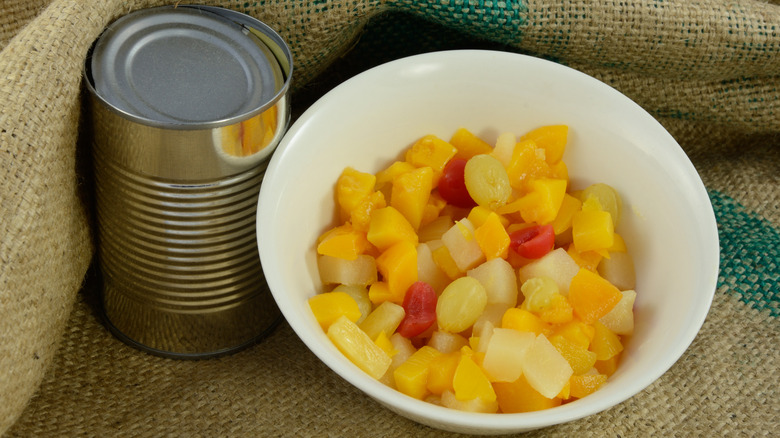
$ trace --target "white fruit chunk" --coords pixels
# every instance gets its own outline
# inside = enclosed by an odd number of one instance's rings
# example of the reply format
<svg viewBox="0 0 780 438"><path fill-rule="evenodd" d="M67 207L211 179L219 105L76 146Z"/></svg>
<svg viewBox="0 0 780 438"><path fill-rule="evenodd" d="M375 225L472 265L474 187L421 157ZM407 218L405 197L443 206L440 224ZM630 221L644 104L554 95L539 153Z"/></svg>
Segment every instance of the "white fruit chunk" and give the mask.
<svg viewBox="0 0 780 438"><path fill-rule="evenodd" d="M377 268L375 258L368 255L358 255L356 259L352 260L347 260L326 255L321 255L317 258L320 277L323 284L341 284L366 286L377 281Z"/></svg>
<svg viewBox="0 0 780 438"><path fill-rule="evenodd" d="M536 277L547 277L555 281L558 286L560 295L567 296L572 278L576 275L580 267L568 253L561 247L550 252L541 258L530 263L518 269L518 279L521 283Z"/></svg>
<svg viewBox="0 0 780 438"><path fill-rule="evenodd" d="M633 333L634 323L634 319L633 308L637 293L633 290L622 291L623 296L611 311L599 320L604 326L614 333L620 335L629 335Z"/></svg>
<svg viewBox="0 0 780 438"><path fill-rule="evenodd" d="M496 258L488 261L467 272L467 276L475 278L486 288L488 304L505 304L511 307L515 307L517 303L518 292L517 279L514 269L507 261L501 258Z"/></svg>
<svg viewBox="0 0 780 438"><path fill-rule="evenodd" d="M610 252L610 259L606 258L602 259L598 266L598 273L604 278L621 290L630 290L636 288L636 278L635 269L632 257L628 253L622 252Z"/></svg>
<svg viewBox="0 0 780 438"><path fill-rule="evenodd" d="M448 250L458 268L461 272L465 272L475 267L484 261L484 255L474 235L475 228L467 218L456 222L442 237L441 240Z"/></svg>
<svg viewBox="0 0 780 438"><path fill-rule="evenodd" d="M418 281L423 281L429 284L439 295L450 281L449 277L441 269L435 262L433 258L432 251L436 248L432 245L427 243L418 244L417 251Z"/></svg>
<svg viewBox="0 0 780 438"><path fill-rule="evenodd" d="M529 332L521 332L513 329L495 328L490 339L483 361L483 368L488 375L491 381L502 382L513 382L519 378L522 374L522 367L528 351L535 341L535 337L533 333Z"/></svg>
<svg viewBox="0 0 780 438"><path fill-rule="evenodd" d="M530 386L545 397L551 399L557 396L561 391L572 375L573 371L569 363L544 335L540 334L536 338L531 346L526 353L526 357L522 365L523 374Z"/></svg>

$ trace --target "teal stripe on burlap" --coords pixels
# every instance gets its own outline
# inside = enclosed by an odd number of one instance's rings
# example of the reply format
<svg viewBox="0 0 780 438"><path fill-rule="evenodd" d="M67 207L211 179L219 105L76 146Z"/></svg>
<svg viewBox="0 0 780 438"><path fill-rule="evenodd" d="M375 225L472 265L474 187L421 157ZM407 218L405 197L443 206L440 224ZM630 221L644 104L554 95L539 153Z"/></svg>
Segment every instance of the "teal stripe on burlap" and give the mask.
<svg viewBox="0 0 780 438"><path fill-rule="evenodd" d="M768 221L749 211L735 200L715 190L710 190L709 194L717 220L720 243L721 263L718 290L726 286L728 291L739 296L741 300L757 310L767 309L774 318L780 314L780 231Z"/></svg>
<svg viewBox="0 0 780 438"><path fill-rule="evenodd" d="M499 1L485 0L390 0L391 4L399 6L399 10L413 13L433 22L471 33L475 36L501 43L510 43L519 41L523 28L526 24L527 6L524 2L516 0L503 0Z"/></svg>

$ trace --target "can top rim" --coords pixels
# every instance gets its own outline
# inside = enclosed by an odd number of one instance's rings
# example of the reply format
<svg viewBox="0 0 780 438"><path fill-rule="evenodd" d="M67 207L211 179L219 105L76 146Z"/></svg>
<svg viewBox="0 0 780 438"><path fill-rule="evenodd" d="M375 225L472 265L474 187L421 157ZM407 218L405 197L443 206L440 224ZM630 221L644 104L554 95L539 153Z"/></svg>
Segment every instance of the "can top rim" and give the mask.
<svg viewBox="0 0 780 438"><path fill-rule="evenodd" d="M169 129L208 129L234 124L259 114L277 103L288 91L292 74L292 56L286 43L272 28L252 17L226 8L195 5L179 5L142 9L123 16L110 25L94 43L84 67L86 87L101 103L122 116L140 124Z"/></svg>

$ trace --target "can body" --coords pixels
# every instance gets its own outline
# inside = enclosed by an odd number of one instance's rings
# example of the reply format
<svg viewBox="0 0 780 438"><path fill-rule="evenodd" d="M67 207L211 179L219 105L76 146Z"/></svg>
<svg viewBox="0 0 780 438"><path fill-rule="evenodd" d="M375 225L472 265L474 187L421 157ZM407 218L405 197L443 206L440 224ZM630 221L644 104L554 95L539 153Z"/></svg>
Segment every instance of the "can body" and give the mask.
<svg viewBox="0 0 780 438"><path fill-rule="evenodd" d="M184 358L207 357L231 352L251 344L269 332L281 316L265 283L257 249L255 222L257 198L268 158L286 128L289 118L287 87L292 59L277 60L265 49L247 57L234 49L239 33L217 42L217 62L224 64L224 57L241 56L238 62L258 64L258 59L287 66L273 65L272 84L253 84L275 88L260 99L234 104L220 95L212 99L218 103L208 106L209 94L191 91L209 84L208 64L184 86L176 78L164 92L172 94L157 102L145 97L144 81L169 80L138 68L144 55L165 58L166 49L178 57L189 41L181 42L181 35L200 42L204 37L189 27L216 27L202 20L204 10L198 9L196 18L186 7L176 10L166 7L144 12L137 18L113 26L114 34L100 38L124 39L121 44L137 44L130 48L136 59L130 62L118 58L124 55L99 39L85 72L90 106L98 233L98 254L102 283L102 305L109 326L119 338L141 349L164 356ZM228 20L237 17L253 26L252 20L232 12L207 7L207 20ZM120 35L124 28L134 32L151 22L154 29L131 38ZM114 78L134 69L138 70L132 78ZM252 34L245 35L254 45L263 46ZM207 56L208 52L198 47L197 56ZM273 51L287 50L282 41ZM205 102L204 113L196 111ZM131 43L137 40L155 43Z"/></svg>

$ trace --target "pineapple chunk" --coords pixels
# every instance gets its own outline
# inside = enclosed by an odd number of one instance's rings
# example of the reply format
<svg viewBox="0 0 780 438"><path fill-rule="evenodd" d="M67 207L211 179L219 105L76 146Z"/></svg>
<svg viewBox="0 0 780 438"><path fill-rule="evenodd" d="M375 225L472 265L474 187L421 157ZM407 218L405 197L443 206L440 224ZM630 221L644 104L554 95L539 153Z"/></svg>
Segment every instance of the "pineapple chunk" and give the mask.
<svg viewBox="0 0 780 438"><path fill-rule="evenodd" d="M381 332L391 335L393 334L405 316L405 311L402 306L388 301L385 301L374 309L359 326L371 339L376 339Z"/></svg>
<svg viewBox="0 0 780 438"><path fill-rule="evenodd" d="M441 394L441 402L442 406L452 409L466 412L489 413L494 413L498 411L499 406L497 401L488 401L478 398L467 400L459 400L452 391L446 390Z"/></svg>
<svg viewBox="0 0 780 438"><path fill-rule="evenodd" d="M475 363L470 354L463 353L453 376L453 387L456 398L461 401L476 399L491 403L496 401L496 396L491 384L481 368ZM464 346L464 350L468 348Z"/></svg>
<svg viewBox="0 0 780 438"><path fill-rule="evenodd" d="M332 292L344 292L353 298L356 302L361 313L360 318L355 322L359 324L372 312L373 305L369 297L368 292L365 286L353 285L345 285L343 284L336 287Z"/></svg>
<svg viewBox="0 0 780 438"><path fill-rule="evenodd" d="M385 373L389 367L392 361L389 355L373 342L373 340L354 323L343 315L328 327L327 336L344 355L359 368L375 379L380 379Z"/></svg>
<svg viewBox="0 0 780 438"><path fill-rule="evenodd" d="M390 205L401 212L415 230L419 229L425 208L428 202L433 185L433 170L429 167L421 167L411 171L397 176L393 181L390 201Z"/></svg>

